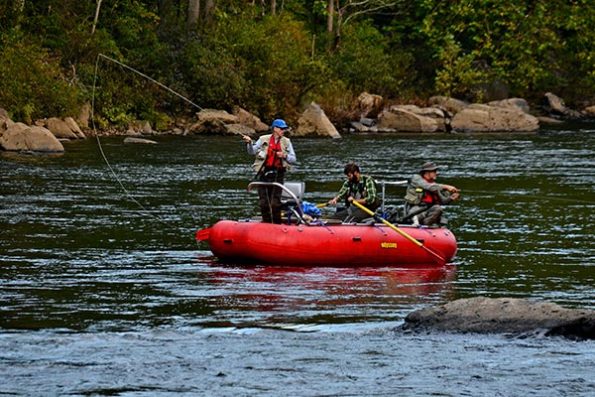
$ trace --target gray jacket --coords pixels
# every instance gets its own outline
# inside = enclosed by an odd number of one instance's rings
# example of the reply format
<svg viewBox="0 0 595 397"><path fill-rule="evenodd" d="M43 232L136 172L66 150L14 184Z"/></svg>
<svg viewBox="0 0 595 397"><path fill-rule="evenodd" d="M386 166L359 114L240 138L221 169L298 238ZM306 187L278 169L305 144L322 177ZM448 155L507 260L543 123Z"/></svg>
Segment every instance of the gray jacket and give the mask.
<svg viewBox="0 0 595 397"><path fill-rule="evenodd" d="M415 174L410 180L406 191L405 200L409 205L418 205L422 204L422 200L425 191L437 193L440 203L445 205L451 203L450 192L444 189L441 184L428 182L419 174Z"/></svg>

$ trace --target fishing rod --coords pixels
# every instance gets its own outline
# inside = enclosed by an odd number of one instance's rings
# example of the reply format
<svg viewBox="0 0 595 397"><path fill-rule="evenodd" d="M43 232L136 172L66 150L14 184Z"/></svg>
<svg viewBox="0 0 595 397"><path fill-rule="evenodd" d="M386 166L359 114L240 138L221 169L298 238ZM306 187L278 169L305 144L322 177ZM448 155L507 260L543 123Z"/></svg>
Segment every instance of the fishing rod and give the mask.
<svg viewBox="0 0 595 397"><path fill-rule="evenodd" d="M203 108L186 97L160 82L132 67L104 54L99 53L96 59L92 90L91 113L91 120L92 126L101 155L109 170L121 188L129 199L136 204L146 213L163 224L168 224L163 219L153 214L128 191L108 160L106 156L97 131L95 121L95 96L100 59L103 59L114 63L132 72L137 74L164 89L200 110L203 110Z"/></svg>

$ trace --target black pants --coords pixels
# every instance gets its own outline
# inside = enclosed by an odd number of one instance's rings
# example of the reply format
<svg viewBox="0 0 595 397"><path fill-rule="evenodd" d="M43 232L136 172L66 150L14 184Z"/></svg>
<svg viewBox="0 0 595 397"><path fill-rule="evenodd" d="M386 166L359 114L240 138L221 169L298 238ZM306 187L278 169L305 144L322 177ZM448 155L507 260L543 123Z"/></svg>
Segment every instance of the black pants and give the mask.
<svg viewBox="0 0 595 397"><path fill-rule="evenodd" d="M279 224L281 223L281 199L282 189L276 186L258 187L259 203L263 222ZM284 177L285 171L284 169L276 170L270 170L264 169L260 175L259 180L263 182L276 182L282 184L284 183Z"/></svg>
<svg viewBox="0 0 595 397"><path fill-rule="evenodd" d="M337 211L331 218L336 219L340 219L344 222L351 223L359 223L367 219L372 218L368 213L362 210L354 205L350 204L347 208L338 208ZM375 202L370 205L364 206L373 212L380 206L380 205Z"/></svg>

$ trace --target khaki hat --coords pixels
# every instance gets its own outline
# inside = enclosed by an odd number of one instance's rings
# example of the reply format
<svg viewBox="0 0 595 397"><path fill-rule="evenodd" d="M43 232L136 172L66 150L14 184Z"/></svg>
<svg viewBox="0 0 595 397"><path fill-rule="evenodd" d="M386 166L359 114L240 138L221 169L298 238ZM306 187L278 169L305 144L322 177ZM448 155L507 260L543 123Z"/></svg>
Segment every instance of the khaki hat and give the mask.
<svg viewBox="0 0 595 397"><path fill-rule="evenodd" d="M435 171L439 169L439 168L434 162L428 161L423 164L420 170L420 173Z"/></svg>

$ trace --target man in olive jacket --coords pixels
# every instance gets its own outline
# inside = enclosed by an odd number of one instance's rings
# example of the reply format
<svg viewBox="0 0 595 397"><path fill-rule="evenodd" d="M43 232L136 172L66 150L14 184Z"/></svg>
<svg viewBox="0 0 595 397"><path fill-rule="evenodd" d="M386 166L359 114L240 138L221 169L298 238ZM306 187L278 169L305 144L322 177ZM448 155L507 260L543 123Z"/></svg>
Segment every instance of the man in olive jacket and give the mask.
<svg viewBox="0 0 595 397"><path fill-rule="evenodd" d="M409 182L405 198L406 204L406 220L413 220L414 225L418 223L423 225L446 224L446 219L442 216L443 212L442 206L450 203L459 199L460 191L456 187L449 185L436 183L439 168L434 162L426 162L422 166L418 174L414 175Z"/></svg>
<svg viewBox="0 0 595 397"><path fill-rule="evenodd" d="M290 168L290 164L296 163L296 156L292 145L290 139L284 136L285 131L289 128L284 120L280 119L275 119L271 126L273 133L261 136L255 143L249 136L242 136L247 145L247 152L252 155L256 155L253 167L256 172L256 179L263 182L277 182L283 185L285 172ZM282 192L281 188L274 186L258 187L259 199L259 204L263 222L281 224L281 196Z"/></svg>

